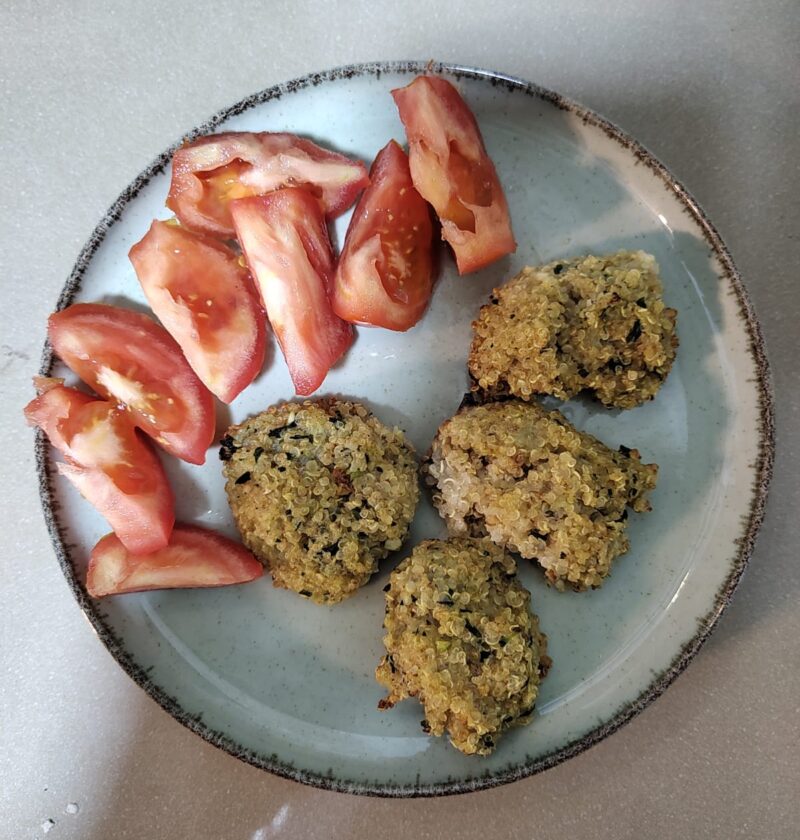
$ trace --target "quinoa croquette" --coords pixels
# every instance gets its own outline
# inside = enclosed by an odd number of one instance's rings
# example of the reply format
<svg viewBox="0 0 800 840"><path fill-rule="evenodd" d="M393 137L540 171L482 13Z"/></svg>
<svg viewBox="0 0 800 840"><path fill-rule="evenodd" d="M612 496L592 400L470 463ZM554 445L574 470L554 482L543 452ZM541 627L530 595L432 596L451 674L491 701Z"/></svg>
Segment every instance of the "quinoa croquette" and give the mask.
<svg viewBox="0 0 800 840"><path fill-rule="evenodd" d="M401 548L415 512L419 495L416 458L401 430L387 428L364 405L332 399L279 404L228 430L220 451L229 503L245 544L270 569L275 586L288 588L319 603L337 603L366 583L389 552Z"/></svg>
<svg viewBox="0 0 800 840"><path fill-rule="evenodd" d="M390 693L378 706L383 710L408 697L417 697L424 706L423 730L437 736L447 732L452 744L465 754L491 754L501 731L530 722L540 683L551 661L546 655L546 638L539 630L537 617L530 612L530 594L517 579L515 561L507 552L486 540L454 538L422 542L393 572L386 590L385 645L387 651L376 671L376 678Z"/></svg>
<svg viewBox="0 0 800 840"><path fill-rule="evenodd" d="M676 310L665 307L656 260L648 253L622 251L605 257L587 256L554 262L538 268L526 268L507 283L493 291L490 303L482 307L474 324L474 336L469 357L469 369L475 388L494 396L512 395L528 401L533 394L548 394L566 400L584 390L591 391L604 405L629 409L653 398L672 367L678 342L675 330Z"/></svg>
<svg viewBox="0 0 800 840"><path fill-rule="evenodd" d="M439 428L424 468L427 482L433 486L433 501L451 534L488 538L528 559L539 561L549 582L562 591L567 586L579 591L600 586L609 573L612 561L630 548L626 529L627 507L639 512L651 509L646 494L656 485L657 464L641 464L638 451L622 446L615 452L590 435L576 430L559 411L547 411L537 404L512 400L465 407Z"/></svg>

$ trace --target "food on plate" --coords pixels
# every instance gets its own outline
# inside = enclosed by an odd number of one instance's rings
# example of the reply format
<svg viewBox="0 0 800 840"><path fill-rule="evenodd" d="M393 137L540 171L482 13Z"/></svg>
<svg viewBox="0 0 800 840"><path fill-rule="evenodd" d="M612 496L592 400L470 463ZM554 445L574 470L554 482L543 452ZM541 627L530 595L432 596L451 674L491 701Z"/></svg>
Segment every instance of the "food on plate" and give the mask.
<svg viewBox="0 0 800 840"><path fill-rule="evenodd" d="M486 151L475 117L455 87L444 78L422 75L404 88L391 91L408 138L411 175L418 192L434 207L442 225L442 237L452 246L460 275L482 268L516 249L506 199L494 166Z"/></svg>
<svg viewBox="0 0 800 840"><path fill-rule="evenodd" d="M278 404L227 431L220 450L229 503L244 542L269 568L276 586L290 589L319 603L337 603L365 584L389 552L400 548L406 536L418 502L417 466L413 450L400 430L387 427L361 404L333 399Z"/></svg>
<svg viewBox="0 0 800 840"><path fill-rule="evenodd" d="M466 406L439 428L424 468L427 483L433 487L433 502L453 535L488 536L492 541L542 565L548 581L561 591L567 586L579 591L600 586L609 573L613 559L627 551L630 544L626 533L627 507L638 512L651 510L646 495L655 487L658 465L641 463L639 452L621 445L616 452L588 434L576 430L559 411L547 411L537 404L513 400Z"/></svg>
<svg viewBox="0 0 800 840"><path fill-rule="evenodd" d="M129 552L139 554L159 549L167 544L174 522L174 502L172 492L160 461L145 439L138 435L128 413L107 402L63 385L63 380L37 377L35 381L39 395L26 406L24 412L29 424L40 427L53 445L67 459L56 467L104 517Z"/></svg>
<svg viewBox="0 0 800 840"><path fill-rule="evenodd" d="M407 155L393 139L378 154L370 171L370 183L358 203L351 220L336 271L332 296L333 310L346 321L401 331L407 330L419 321L429 302L433 280L432 226L429 206L416 190L411 179Z"/></svg>
<svg viewBox="0 0 800 840"><path fill-rule="evenodd" d="M665 306L656 260L644 251L622 251L608 256L588 256L556 261L537 268L526 268L506 284L494 290L490 303L482 307L473 327L475 333L469 356L469 369L476 387L496 396L509 394L527 400L534 394L550 394L565 400L584 390L591 391L604 405L630 409L654 397L672 367L678 342L675 330L676 311Z"/></svg>
<svg viewBox="0 0 800 840"><path fill-rule="evenodd" d="M336 217L352 205L358 194L368 183L367 170L363 163L323 148L308 140L288 133L258 132L230 132L202 137L181 147L173 155L171 184L166 203L185 226L199 232L225 238L233 238L234 229L229 210L230 200L264 194L285 186L301 186L321 201L325 215L329 218Z"/></svg>
<svg viewBox="0 0 800 840"><path fill-rule="evenodd" d="M530 594L516 577L516 563L510 554L486 540L452 538L423 541L392 573L386 589L385 646L387 651L376 671L376 678L390 693L378 706L383 710L408 697L417 697L424 707L423 730L435 735L447 733L452 744L465 754L491 754L503 730L530 723L541 680L550 666L545 635L540 632L538 619L530 610Z"/></svg>
<svg viewBox="0 0 800 840"><path fill-rule="evenodd" d="M176 524L167 546L146 554L131 554L115 534L108 534L99 541L92 551L88 567L86 586L90 596L97 598L109 595L157 589L215 587L249 582L263 575L263 567L243 546L215 532L197 526Z"/></svg>
<svg viewBox="0 0 800 840"><path fill-rule="evenodd" d="M239 261L239 255L217 240L190 231L174 223L154 220L146 236L130 250L129 256L149 304L163 325L180 346L189 364L208 389L224 402L229 403L255 378L263 365L266 343L266 321L258 293L248 272Z"/></svg>
<svg viewBox="0 0 800 840"><path fill-rule="evenodd" d="M164 449L177 457L194 464L202 464L215 432L215 414L213 397L188 364L178 345L165 329L143 314L109 305L94 303L77 303L50 316L47 334L56 353L81 379L102 396L127 409L134 423L154 439Z"/></svg>
<svg viewBox="0 0 800 840"><path fill-rule="evenodd" d="M318 201L307 191L288 187L263 196L238 199L229 204L239 242L257 285L273 330L279 342L297 393L306 397L319 387L330 368L353 342L353 328L334 313L329 299L334 275L334 258L324 218Z"/></svg>

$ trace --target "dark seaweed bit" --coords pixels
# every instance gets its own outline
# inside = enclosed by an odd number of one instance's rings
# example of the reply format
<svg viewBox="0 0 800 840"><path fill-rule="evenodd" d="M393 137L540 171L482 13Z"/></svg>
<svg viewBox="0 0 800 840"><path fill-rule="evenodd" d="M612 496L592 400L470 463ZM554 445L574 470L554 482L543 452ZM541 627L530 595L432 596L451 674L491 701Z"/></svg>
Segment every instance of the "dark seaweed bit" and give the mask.
<svg viewBox="0 0 800 840"><path fill-rule="evenodd" d="M535 708L535 704L520 712L519 715L520 718L529 716L533 713Z"/></svg>
<svg viewBox="0 0 800 840"><path fill-rule="evenodd" d="M627 457L630 457L632 449L624 445L619 445L618 449L620 453Z"/></svg>
<svg viewBox="0 0 800 840"><path fill-rule="evenodd" d="M452 606L454 603L453 599L449 595L445 595L436 602L439 604L448 606Z"/></svg>
<svg viewBox="0 0 800 840"><path fill-rule="evenodd" d="M329 544L323 547L323 551L328 552L333 558L338 553L339 549L339 545L338 541Z"/></svg>
<svg viewBox="0 0 800 840"><path fill-rule="evenodd" d="M257 463L259 459L263 454L264 452L264 448L260 446L254 450L254 461Z"/></svg>
<svg viewBox="0 0 800 840"><path fill-rule="evenodd" d="M498 644L502 648L506 646L507 642L507 641L506 637L501 637Z"/></svg>
<svg viewBox="0 0 800 840"><path fill-rule="evenodd" d="M642 308L646 308L647 306L646 300L643 298L638 298L636 302L638 307Z"/></svg>
<svg viewBox="0 0 800 840"><path fill-rule="evenodd" d="M465 627L470 633L478 638L482 638L482 634L479 629L474 626L467 618L465 621Z"/></svg>
<svg viewBox="0 0 800 840"><path fill-rule="evenodd" d="M429 735L431 730L429 722L425 719L424 719L420 721L422 731Z"/></svg>
<svg viewBox="0 0 800 840"><path fill-rule="evenodd" d="M582 378L586 378L589 374L587 370L583 367L579 367L577 371L579 376Z"/></svg>
<svg viewBox="0 0 800 840"><path fill-rule="evenodd" d="M541 540L546 540L547 534L536 529L531 529L530 536L533 536Z"/></svg>
<svg viewBox="0 0 800 840"><path fill-rule="evenodd" d="M388 664L390 669L392 673L396 673L396 667L393 658L392 654L388 654L385 658L386 663Z"/></svg>
<svg viewBox="0 0 800 840"><path fill-rule="evenodd" d="M507 725L514 721L514 717L510 715L507 715L503 717L501 722L503 725Z"/></svg>
<svg viewBox="0 0 800 840"><path fill-rule="evenodd" d="M223 461L228 461L237 450L239 447L235 446L234 439L229 435L227 435L221 439L220 444L219 458Z"/></svg>
<svg viewBox="0 0 800 840"><path fill-rule="evenodd" d="M389 592L391 589L391 583L387 583L383 588L382 592Z"/></svg>
<svg viewBox="0 0 800 840"><path fill-rule="evenodd" d="M312 593L308 590L304 589L299 591L299 595L306 597L311 597Z"/></svg>
<svg viewBox="0 0 800 840"><path fill-rule="evenodd" d="M496 305L499 303L499 298L495 295L491 295L490 298L490 303Z"/></svg>
<svg viewBox="0 0 800 840"><path fill-rule="evenodd" d="M240 485L248 482L251 478L251 471L246 471L240 475L235 481L235 485Z"/></svg>
<svg viewBox="0 0 800 840"><path fill-rule="evenodd" d="M634 323L626 339L627 342L635 342L642 334L642 327L641 322L637 319Z"/></svg>
<svg viewBox="0 0 800 840"><path fill-rule="evenodd" d="M615 521L622 522L626 521L628 517L628 513L627 509L623 509L621 516Z"/></svg>
<svg viewBox="0 0 800 840"><path fill-rule="evenodd" d="M479 656L480 662L482 663L492 655L492 650L481 650Z"/></svg>
<svg viewBox="0 0 800 840"><path fill-rule="evenodd" d="M283 426L273 429L268 432L268 436L272 438L277 438L282 436L283 432L289 429L295 428L297 425L296 421L292 421L292 422Z"/></svg>
<svg viewBox="0 0 800 840"><path fill-rule="evenodd" d="M297 434L289 437L289 441L293 442L304 441L313 443L314 439L312 434Z"/></svg>
<svg viewBox="0 0 800 840"><path fill-rule="evenodd" d="M494 748L495 743L494 739L492 735L487 733L481 737L480 741L482 746L488 749Z"/></svg>
<svg viewBox="0 0 800 840"><path fill-rule="evenodd" d="M553 269L553 274L557 276L558 275L562 272L564 268L563 264L558 263Z"/></svg>

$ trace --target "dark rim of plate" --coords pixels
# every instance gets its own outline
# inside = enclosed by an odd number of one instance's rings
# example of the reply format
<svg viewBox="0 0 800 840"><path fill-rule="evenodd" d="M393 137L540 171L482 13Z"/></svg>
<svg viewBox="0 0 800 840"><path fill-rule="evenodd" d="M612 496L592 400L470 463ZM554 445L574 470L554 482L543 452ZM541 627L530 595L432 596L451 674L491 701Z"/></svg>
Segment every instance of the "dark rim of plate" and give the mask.
<svg viewBox="0 0 800 840"><path fill-rule="evenodd" d="M260 91L215 114L160 155L118 197L84 245L56 305L59 310L69 305L80 287L86 269L112 225L119 220L125 207L154 176L163 172L181 143L215 131L224 121L255 106L322 83L366 75L435 73L485 82L541 100L579 117L585 124L595 126L632 153L637 160L649 168L678 199L699 228L721 266L722 272L738 301L758 375L759 409L759 448L750 507L729 572L706 615L698 621L698 631L669 665L636 699L620 708L613 717L578 739L544 756L494 773L433 784L391 785L348 780L292 767L276 755L260 755L205 725L199 715L190 715L135 662L77 576L57 516L58 504L53 497L46 439L40 431L36 439L36 461L44 516L60 565L79 604L108 650L130 677L176 720L210 743L241 760L285 778L334 791L391 797L434 796L472 792L519 780L552 767L580 753L612 734L660 696L685 668L706 641L736 589L751 554L764 513L774 458L774 410L771 377L761 330L741 278L722 239L696 201L665 166L635 140L598 114L556 93L519 79L495 72L433 61L396 61L350 65L312 74ZM53 351L47 342L42 355L41 373L48 376L53 364Z"/></svg>

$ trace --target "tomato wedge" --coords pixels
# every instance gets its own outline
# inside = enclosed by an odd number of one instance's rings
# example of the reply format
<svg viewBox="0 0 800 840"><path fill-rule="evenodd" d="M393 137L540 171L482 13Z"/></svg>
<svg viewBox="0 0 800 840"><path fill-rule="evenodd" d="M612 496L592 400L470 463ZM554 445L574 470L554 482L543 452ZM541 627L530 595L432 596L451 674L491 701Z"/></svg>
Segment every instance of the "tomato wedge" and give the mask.
<svg viewBox="0 0 800 840"><path fill-rule="evenodd" d="M494 166L486 151L475 117L455 87L444 79L432 76L419 76L407 87L391 91L408 137L411 174L417 190L435 209L442 224L442 237L452 246L460 275L469 273L485 266L516 249L506 200Z"/></svg>
<svg viewBox="0 0 800 840"><path fill-rule="evenodd" d="M215 532L195 526L179 524L174 527L168 546L144 555L132 555L115 534L108 534L99 541L91 553L87 574L87 591L94 597L155 589L213 587L244 583L262 576L264 567L243 546Z"/></svg>
<svg viewBox="0 0 800 840"><path fill-rule="evenodd" d="M66 463L58 463L57 468L107 520L121 542L130 553L140 554L163 548L167 543L174 524L174 501L172 492L160 461L145 439L140 438L128 414L109 403L63 385L61 380L39 380L36 385L42 392L27 405L24 412L29 423L42 429L52 443L66 458Z"/></svg>
<svg viewBox="0 0 800 840"><path fill-rule="evenodd" d="M358 194L368 183L367 170L363 163L323 148L308 140L288 133L270 133L230 132L203 137L177 150L173 157L172 181L166 203L186 227L220 237L232 238L234 234L228 203L234 199L264 194L285 186L304 186L322 201L326 215L330 218L336 217L350 207Z"/></svg>
<svg viewBox="0 0 800 840"><path fill-rule="evenodd" d="M319 387L330 368L351 344L353 339L353 328L334 313L329 298L334 269L333 253L319 202L309 192L296 188L285 188L263 196L234 200L230 205L238 239L260 291L265 308L286 360L297 394L309 395Z"/></svg>
<svg viewBox="0 0 800 840"><path fill-rule="evenodd" d="M263 364L266 345L266 324L258 293L246 269L240 264L238 255L218 241L163 221L154 221L145 237L130 250L129 255L151 308L181 348L187 360L202 382L223 402L229 403L257 376Z"/></svg>
<svg viewBox="0 0 800 840"><path fill-rule="evenodd" d="M429 206L413 186L407 155L393 139L378 154L370 171L370 185L363 194L353 214L335 276L332 300L334 312L347 321L402 331L407 330L419 321L429 301L433 282L432 227Z"/></svg>
<svg viewBox="0 0 800 840"><path fill-rule="evenodd" d="M152 437L168 452L191 463L204 464L206 450L214 439L215 417L213 397L188 364L177 344L163 328L143 314L109 305L80 303L51 315L48 325L48 335L55 351L74 372L104 398L110 398L129 410L134 423Z"/></svg>

